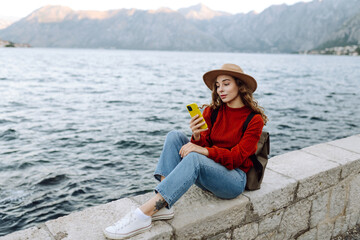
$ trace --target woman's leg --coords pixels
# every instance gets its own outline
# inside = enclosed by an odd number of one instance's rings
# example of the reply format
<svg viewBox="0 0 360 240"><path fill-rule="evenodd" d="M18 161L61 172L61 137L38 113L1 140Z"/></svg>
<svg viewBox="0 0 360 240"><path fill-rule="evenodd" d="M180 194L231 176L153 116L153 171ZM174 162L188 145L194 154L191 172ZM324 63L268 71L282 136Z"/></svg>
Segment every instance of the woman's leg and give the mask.
<svg viewBox="0 0 360 240"><path fill-rule="evenodd" d="M155 189L164 199L170 208L194 183L195 183L210 191L220 198L229 199L234 198L241 194L244 191L246 183L246 174L239 169L229 170L220 164L215 162L204 155L192 152L185 157L176 167Z"/></svg>
<svg viewBox="0 0 360 240"><path fill-rule="evenodd" d="M196 153L191 153L181 161L179 163L167 177L156 188L156 192L158 192L154 197L142 205L140 208L146 215L151 216L169 203L170 208L194 183L204 190L207 190L213 193L216 197L227 199L235 198L244 191L246 183L246 174L242 171L240 169L230 170L203 155Z"/></svg>
<svg viewBox="0 0 360 240"><path fill-rule="evenodd" d="M176 131L175 130L168 133L165 140L162 152L160 156L158 164L154 174L154 177L159 181L161 181L161 176L165 177L169 175L174 168L179 164L181 160L181 155L180 157L179 152L182 146L189 142L189 140L182 132Z"/></svg>
<svg viewBox="0 0 360 240"><path fill-rule="evenodd" d="M163 197L158 193L157 194L141 206L139 208L145 215L150 216L154 215L157 212L164 207L168 205L167 204Z"/></svg>
<svg viewBox="0 0 360 240"><path fill-rule="evenodd" d="M104 230L104 234L109 238L116 239L132 236L148 229L151 227L151 215L166 205L170 207L190 188L192 184L196 183L202 186L212 192L218 197L228 199L235 198L244 191L246 183L246 174L240 170L229 170L203 155L192 152L186 156L156 188L158 194L144 204L134 212L131 212L118 222ZM148 216L143 213L148 210L152 211ZM146 209L141 211L141 208Z"/></svg>
<svg viewBox="0 0 360 240"><path fill-rule="evenodd" d="M182 160L179 152L182 146L189 142L189 139L181 132L173 130L167 134L157 167L155 171L154 176L157 180L161 181L173 171L180 162ZM162 197L158 192L156 195L141 206L140 208L145 215L151 216L158 211L163 207L167 205L166 201Z"/></svg>
<svg viewBox="0 0 360 240"><path fill-rule="evenodd" d="M135 211L131 211L115 224L104 229L105 236L111 239L120 239L127 238L151 228L151 216L162 208L168 204L166 202L158 192L154 197L149 200ZM176 131L171 131L167 136L164 145L163 150L160 157L159 162L154 174L155 178L161 181L170 174L173 169L178 165L181 160L179 153L180 150L183 145L189 142L188 138L180 132ZM164 214L161 216L156 216L160 219L166 219L174 215Z"/></svg>

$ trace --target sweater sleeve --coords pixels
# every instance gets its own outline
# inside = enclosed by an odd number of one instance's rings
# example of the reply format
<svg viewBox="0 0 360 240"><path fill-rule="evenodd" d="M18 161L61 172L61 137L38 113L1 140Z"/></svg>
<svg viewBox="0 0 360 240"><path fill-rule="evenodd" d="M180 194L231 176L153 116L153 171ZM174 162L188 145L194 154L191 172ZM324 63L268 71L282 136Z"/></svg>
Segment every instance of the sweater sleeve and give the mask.
<svg viewBox="0 0 360 240"><path fill-rule="evenodd" d="M211 146L210 133L210 129L212 128L211 123L211 114L212 110L210 107L206 107L203 112L203 116L205 121L208 126L208 130L200 133L200 139L197 141L196 142L192 135L191 139L191 142L202 147L207 147Z"/></svg>
<svg viewBox="0 0 360 240"><path fill-rule="evenodd" d="M232 148L231 149L221 148L214 146L210 147L206 147L209 152L209 156L208 157L221 164L230 170L237 168L241 166L248 167L252 166L243 166L250 163L251 165L251 161L244 161L250 156L256 152L257 146L258 141L259 141L264 124L263 120L259 114L256 114L250 122L244 134L239 143Z"/></svg>

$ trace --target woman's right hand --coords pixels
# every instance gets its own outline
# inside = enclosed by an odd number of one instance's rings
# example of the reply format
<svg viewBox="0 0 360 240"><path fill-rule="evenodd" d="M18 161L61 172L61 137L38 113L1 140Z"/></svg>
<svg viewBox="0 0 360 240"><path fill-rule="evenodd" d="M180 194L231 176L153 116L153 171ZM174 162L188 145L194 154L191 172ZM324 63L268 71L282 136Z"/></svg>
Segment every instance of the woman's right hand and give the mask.
<svg viewBox="0 0 360 240"><path fill-rule="evenodd" d="M208 130L208 128L204 129L201 129L199 128L205 124L205 121L202 122L203 118L204 117L199 117L199 115L198 114L191 118L190 123L190 127L192 131L193 135L195 141L198 141L200 138L200 133Z"/></svg>

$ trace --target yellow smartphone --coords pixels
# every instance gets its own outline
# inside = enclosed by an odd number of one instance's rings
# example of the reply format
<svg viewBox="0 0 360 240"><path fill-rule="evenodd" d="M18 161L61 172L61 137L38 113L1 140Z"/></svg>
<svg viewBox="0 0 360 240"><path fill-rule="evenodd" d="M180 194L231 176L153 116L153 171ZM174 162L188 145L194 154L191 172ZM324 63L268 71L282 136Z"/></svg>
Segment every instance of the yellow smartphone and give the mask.
<svg viewBox="0 0 360 240"><path fill-rule="evenodd" d="M186 106L188 111L189 111L191 117L193 117L198 114L200 116L198 117L203 117L201 112L196 103L191 103L193 104L190 104ZM202 122L205 122L205 124L200 127L200 129L207 129L208 127L205 121L203 118Z"/></svg>

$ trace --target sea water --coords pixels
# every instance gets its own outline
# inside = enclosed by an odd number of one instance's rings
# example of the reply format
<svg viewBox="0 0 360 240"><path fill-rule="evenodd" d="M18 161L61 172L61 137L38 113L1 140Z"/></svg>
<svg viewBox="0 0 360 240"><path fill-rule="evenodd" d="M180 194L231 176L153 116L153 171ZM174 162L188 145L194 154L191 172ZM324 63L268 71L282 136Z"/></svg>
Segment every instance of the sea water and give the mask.
<svg viewBox="0 0 360 240"><path fill-rule="evenodd" d="M0 236L38 224L88 207L106 203L124 197L137 195L152 191L156 184L152 175L159 157L166 134L173 129L182 131L190 137L191 133L188 125L190 118L185 106L190 103L210 104L211 94L203 82L202 76L206 71L219 68L225 63L236 63L259 82L255 96L270 120L265 128L271 134L271 157L315 144L329 141L360 133L360 57L307 55L181 52L73 49L0 49Z"/></svg>

